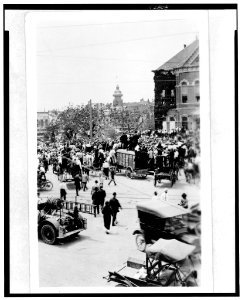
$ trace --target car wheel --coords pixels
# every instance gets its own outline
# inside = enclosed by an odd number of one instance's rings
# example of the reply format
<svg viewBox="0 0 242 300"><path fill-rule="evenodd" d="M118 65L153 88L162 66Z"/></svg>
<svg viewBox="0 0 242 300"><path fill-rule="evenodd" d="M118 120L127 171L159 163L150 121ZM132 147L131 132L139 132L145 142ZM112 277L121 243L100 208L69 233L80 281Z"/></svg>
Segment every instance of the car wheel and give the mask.
<svg viewBox="0 0 242 300"><path fill-rule="evenodd" d="M42 240L46 243L52 245L56 242L56 232L54 227L53 226L49 224L46 224L42 226L41 231L40 230Z"/></svg>
<svg viewBox="0 0 242 300"><path fill-rule="evenodd" d="M145 238L143 234L137 234L136 237L136 245L138 250L142 252L146 251L145 250L146 246Z"/></svg>

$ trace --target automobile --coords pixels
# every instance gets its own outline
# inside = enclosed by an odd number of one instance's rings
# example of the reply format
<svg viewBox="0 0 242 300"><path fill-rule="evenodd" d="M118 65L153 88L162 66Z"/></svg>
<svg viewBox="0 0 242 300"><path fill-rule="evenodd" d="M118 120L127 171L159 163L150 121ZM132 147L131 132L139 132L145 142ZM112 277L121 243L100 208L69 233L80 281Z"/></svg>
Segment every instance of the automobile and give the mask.
<svg viewBox="0 0 242 300"><path fill-rule="evenodd" d="M73 211L64 209L63 201L58 198L49 198L44 200L39 200L37 205L38 213L38 234L41 239L47 244L51 245L55 244L59 240L64 239L70 236L76 236L83 230L87 229L87 219L83 218L80 212L78 210L76 205Z"/></svg>
<svg viewBox="0 0 242 300"><path fill-rule="evenodd" d="M139 227L133 233L136 238L136 244L138 251L145 252L147 246L154 243L161 238L168 240L171 239L175 239L182 242L195 245L199 253L200 249L200 236L201 232L200 227L201 212L198 204L194 205L189 209L186 209L181 206L171 203L169 201L155 200L150 201L145 201L137 204L137 208L139 223Z"/></svg>

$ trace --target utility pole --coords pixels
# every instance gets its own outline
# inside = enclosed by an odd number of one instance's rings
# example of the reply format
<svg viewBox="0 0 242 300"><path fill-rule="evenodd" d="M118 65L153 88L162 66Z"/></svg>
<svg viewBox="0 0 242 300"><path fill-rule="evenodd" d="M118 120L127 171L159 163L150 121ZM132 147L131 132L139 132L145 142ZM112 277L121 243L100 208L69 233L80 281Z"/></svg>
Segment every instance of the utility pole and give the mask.
<svg viewBox="0 0 242 300"><path fill-rule="evenodd" d="M91 98L89 102L90 116L90 122L89 120L90 124L89 122L90 126L90 135L91 143L93 138L92 125L92 105Z"/></svg>

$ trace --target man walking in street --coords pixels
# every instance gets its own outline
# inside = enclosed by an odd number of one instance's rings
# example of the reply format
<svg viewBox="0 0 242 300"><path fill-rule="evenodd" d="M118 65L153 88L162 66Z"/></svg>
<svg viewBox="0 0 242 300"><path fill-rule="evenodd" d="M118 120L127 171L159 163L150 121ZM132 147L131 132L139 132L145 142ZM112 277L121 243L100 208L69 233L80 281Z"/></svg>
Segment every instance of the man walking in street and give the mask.
<svg viewBox="0 0 242 300"><path fill-rule="evenodd" d="M104 205L106 194L106 193L102 186L101 185L99 191L98 189L98 194L99 204L101 207L102 210Z"/></svg>
<svg viewBox="0 0 242 300"><path fill-rule="evenodd" d="M82 177L82 186L84 192L87 188L88 174L87 176L86 172L83 172Z"/></svg>
<svg viewBox="0 0 242 300"><path fill-rule="evenodd" d="M110 176L111 178L109 183L108 184L109 186L112 181L113 181L116 187L115 176L115 170L112 166L112 168L110 168Z"/></svg>
<svg viewBox="0 0 242 300"><path fill-rule="evenodd" d="M112 210L112 217L113 215L112 222L112 226L115 226L117 224L116 219L118 211L119 213L119 208L122 209L122 208L117 198L116 197L116 192L113 193L113 198L110 199L110 206Z"/></svg>
<svg viewBox="0 0 242 300"><path fill-rule="evenodd" d="M96 217L96 214L99 214L99 203L98 192L98 188L96 187L93 194L92 195L92 201L94 212L94 217Z"/></svg>
<svg viewBox="0 0 242 300"><path fill-rule="evenodd" d="M67 187L65 182L63 181L61 181L60 186L60 199L66 201Z"/></svg>
<svg viewBox="0 0 242 300"><path fill-rule="evenodd" d="M97 188L99 189L99 185L97 180L95 180L95 182L93 186L92 187L91 192L91 196L94 192L96 187Z"/></svg>
<svg viewBox="0 0 242 300"><path fill-rule="evenodd" d="M76 191L76 196L79 196L79 192L81 188L80 181L81 183L81 180L79 174L76 174L74 178L74 180Z"/></svg>

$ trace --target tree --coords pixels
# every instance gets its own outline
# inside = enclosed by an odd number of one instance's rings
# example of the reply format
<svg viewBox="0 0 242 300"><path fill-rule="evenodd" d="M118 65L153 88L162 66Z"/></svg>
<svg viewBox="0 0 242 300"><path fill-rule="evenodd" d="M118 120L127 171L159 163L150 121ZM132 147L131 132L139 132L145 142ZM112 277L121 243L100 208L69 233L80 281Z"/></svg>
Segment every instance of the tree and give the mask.
<svg viewBox="0 0 242 300"><path fill-rule="evenodd" d="M63 111L58 115L57 122L62 129L65 137L70 141L76 138L77 132L84 136L88 136L88 132L90 129L90 105L88 104L86 105L78 106L74 106L70 105ZM102 116L102 110L96 105L92 106L92 107L92 127L93 135L97 134L98 125Z"/></svg>
<svg viewBox="0 0 242 300"><path fill-rule="evenodd" d="M52 120L46 128L45 137L47 139L51 140L51 142L55 142L56 138L56 137L58 134L60 129L60 125L56 120Z"/></svg>

